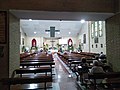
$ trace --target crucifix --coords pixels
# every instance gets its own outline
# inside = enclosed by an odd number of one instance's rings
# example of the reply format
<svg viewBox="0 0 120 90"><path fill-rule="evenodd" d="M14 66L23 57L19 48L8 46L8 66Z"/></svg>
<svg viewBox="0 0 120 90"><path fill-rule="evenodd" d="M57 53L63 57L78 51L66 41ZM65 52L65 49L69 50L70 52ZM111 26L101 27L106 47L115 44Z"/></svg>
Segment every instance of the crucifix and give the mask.
<svg viewBox="0 0 120 90"><path fill-rule="evenodd" d="M55 27L51 26L50 29L51 30L45 30L45 32L50 32L50 37L55 37L55 32L60 32L60 30L55 30ZM52 40L51 43L53 49L54 46L54 42L56 42Z"/></svg>
<svg viewBox="0 0 120 90"><path fill-rule="evenodd" d="M52 45L52 50L54 46L54 42L55 42L53 39L52 41L50 41Z"/></svg>
<svg viewBox="0 0 120 90"><path fill-rule="evenodd" d="M60 32L60 30L55 30L55 27L51 26L50 29L51 30L45 30L45 32L50 32L50 37L55 37L55 32Z"/></svg>

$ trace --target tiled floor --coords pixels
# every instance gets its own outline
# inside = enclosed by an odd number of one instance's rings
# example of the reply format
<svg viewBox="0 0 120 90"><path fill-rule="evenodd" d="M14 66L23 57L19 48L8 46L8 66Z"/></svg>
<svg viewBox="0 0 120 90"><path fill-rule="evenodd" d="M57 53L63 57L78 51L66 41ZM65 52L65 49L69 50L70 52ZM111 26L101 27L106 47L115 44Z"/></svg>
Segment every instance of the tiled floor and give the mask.
<svg viewBox="0 0 120 90"><path fill-rule="evenodd" d="M58 83L60 90L81 90L76 84L76 80L74 79L76 79L74 75L69 69L69 68L66 67L64 63L61 62L63 61L59 61L61 60L57 58L55 61L56 67L55 65L56 76L54 77L58 77L54 80L56 80L56 83ZM57 57L56 55L55 58Z"/></svg>
<svg viewBox="0 0 120 90"><path fill-rule="evenodd" d="M53 71L53 73L56 75L53 75L53 81L52 86L50 82L48 85L49 88L49 86L51 87L46 90L81 90L80 87L77 86L76 82L75 78L76 79L74 74L70 71L68 67L67 68L63 62L62 64L62 62L58 57L57 59L57 55L54 55L55 63L55 67ZM38 88L41 87L41 84L29 84L25 85L17 85L13 87L12 85L11 90L45 90L43 89Z"/></svg>

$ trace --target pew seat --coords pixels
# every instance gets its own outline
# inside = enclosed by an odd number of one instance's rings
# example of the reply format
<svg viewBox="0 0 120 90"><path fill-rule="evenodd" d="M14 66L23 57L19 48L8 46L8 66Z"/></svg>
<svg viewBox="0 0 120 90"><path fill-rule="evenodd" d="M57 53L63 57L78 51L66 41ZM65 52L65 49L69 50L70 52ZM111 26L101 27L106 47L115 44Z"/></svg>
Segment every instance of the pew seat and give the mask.
<svg viewBox="0 0 120 90"><path fill-rule="evenodd" d="M95 90L96 90L97 87L96 86L101 84L106 85L108 85L112 88L120 88L119 84L120 84L120 72L110 72L106 73L100 73L92 74L88 74L88 78L91 79L93 79L94 89ZM99 79L105 79L106 78L107 79L105 83L97 83L96 80ZM119 87L115 87L115 86L119 86Z"/></svg>
<svg viewBox="0 0 120 90"><path fill-rule="evenodd" d="M44 83L44 89L46 90L47 86L47 82L52 82L52 76L33 76L35 77L31 76L33 77L23 77L9 78L4 78L0 80L0 83L1 81L3 85L9 85L9 86L13 85L22 84L26 84L39 83Z"/></svg>
<svg viewBox="0 0 120 90"><path fill-rule="evenodd" d="M37 68L23 68L17 69L13 71L12 77L15 77L16 74L20 74L20 77L22 77L22 74L32 73L36 74L37 73L45 73L46 77L47 76L47 72L50 72L52 77L52 68L50 67L39 67Z"/></svg>
<svg viewBox="0 0 120 90"><path fill-rule="evenodd" d="M49 65L51 68L53 64L54 66L55 64L55 62L22 62L21 61L20 66L22 66L23 69L26 65L28 67L31 66L35 66L33 67L38 66L42 66Z"/></svg>

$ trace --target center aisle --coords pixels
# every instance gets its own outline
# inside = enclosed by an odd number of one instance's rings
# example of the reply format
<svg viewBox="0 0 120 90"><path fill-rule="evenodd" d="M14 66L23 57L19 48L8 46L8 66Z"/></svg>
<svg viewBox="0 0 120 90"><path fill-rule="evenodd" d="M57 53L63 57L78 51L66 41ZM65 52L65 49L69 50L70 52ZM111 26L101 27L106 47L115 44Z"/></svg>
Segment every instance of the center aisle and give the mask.
<svg viewBox="0 0 120 90"><path fill-rule="evenodd" d="M54 57L55 65L55 76L54 81L55 79L54 83L58 83L59 87L59 89L57 89L57 90L61 89L59 90L81 90L80 87L77 86L76 81L73 75L70 75L71 71L69 71L67 67L66 67L62 61L57 55L58 54L54 54L53 57Z"/></svg>

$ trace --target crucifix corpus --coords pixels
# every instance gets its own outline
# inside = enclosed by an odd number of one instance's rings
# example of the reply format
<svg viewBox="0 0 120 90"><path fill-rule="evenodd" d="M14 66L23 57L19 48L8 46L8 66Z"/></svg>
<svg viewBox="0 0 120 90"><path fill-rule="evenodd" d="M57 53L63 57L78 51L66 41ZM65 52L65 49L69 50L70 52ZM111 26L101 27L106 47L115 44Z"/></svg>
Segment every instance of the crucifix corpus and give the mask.
<svg viewBox="0 0 120 90"><path fill-rule="evenodd" d="M55 41L53 39L51 42L50 40L52 47L53 50L54 44Z"/></svg>

